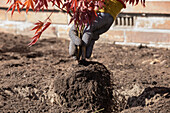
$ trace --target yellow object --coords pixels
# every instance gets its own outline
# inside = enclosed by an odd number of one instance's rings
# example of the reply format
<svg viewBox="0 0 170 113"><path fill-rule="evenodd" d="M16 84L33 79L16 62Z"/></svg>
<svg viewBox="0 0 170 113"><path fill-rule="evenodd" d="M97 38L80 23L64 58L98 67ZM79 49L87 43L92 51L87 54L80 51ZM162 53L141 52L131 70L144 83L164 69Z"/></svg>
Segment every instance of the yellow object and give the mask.
<svg viewBox="0 0 170 113"><path fill-rule="evenodd" d="M120 13L121 9L126 7L124 3L120 0L106 0L105 5L105 7L104 8L99 10L98 12L103 12L108 13L112 15L115 20L116 18L116 16Z"/></svg>

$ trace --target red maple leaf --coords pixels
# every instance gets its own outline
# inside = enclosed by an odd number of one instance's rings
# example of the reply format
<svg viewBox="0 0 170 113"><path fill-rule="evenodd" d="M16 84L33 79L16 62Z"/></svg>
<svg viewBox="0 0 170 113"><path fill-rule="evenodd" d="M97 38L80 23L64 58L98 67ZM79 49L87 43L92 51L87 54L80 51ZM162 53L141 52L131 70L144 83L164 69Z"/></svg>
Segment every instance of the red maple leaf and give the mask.
<svg viewBox="0 0 170 113"><path fill-rule="evenodd" d="M8 0L6 3L6 4L11 3L12 0Z"/></svg>
<svg viewBox="0 0 170 113"><path fill-rule="evenodd" d="M145 0L126 0L126 2L130 2L128 3L134 5L135 4L136 6L139 2L140 1L141 1L141 3L144 7L145 5Z"/></svg>
<svg viewBox="0 0 170 113"><path fill-rule="evenodd" d="M66 0L66 1L63 6L63 8L65 8L67 12L67 13L72 12L73 14L72 18L70 20L70 24L73 20L77 28L78 26L80 31L82 27L83 26L89 24L91 24L95 19L97 15L95 9L96 6L100 8L102 8L104 5L104 1L106 0Z"/></svg>
<svg viewBox="0 0 170 113"><path fill-rule="evenodd" d="M35 0L26 0L23 5L22 10L26 5L26 13L27 13L31 5L32 10L34 11L34 4Z"/></svg>
<svg viewBox="0 0 170 113"><path fill-rule="evenodd" d="M34 24L37 25L31 30L36 30L35 34L37 34L38 31L40 31L44 24L42 21L40 21Z"/></svg>
<svg viewBox="0 0 170 113"><path fill-rule="evenodd" d="M38 40L44 31L50 26L51 22L47 22L45 25L43 22L40 21L34 24L37 25L31 30L36 30L34 38L33 36L32 39L31 43L27 44L30 46L35 44Z"/></svg>
<svg viewBox="0 0 170 113"><path fill-rule="evenodd" d="M12 14L14 13L16 6L18 11L20 14L20 5L22 5L22 2L19 0L14 0L13 4L8 8L7 13L11 8L12 10L11 16L12 15L14 15ZM11 3L12 1L13 0L8 0L7 3Z"/></svg>

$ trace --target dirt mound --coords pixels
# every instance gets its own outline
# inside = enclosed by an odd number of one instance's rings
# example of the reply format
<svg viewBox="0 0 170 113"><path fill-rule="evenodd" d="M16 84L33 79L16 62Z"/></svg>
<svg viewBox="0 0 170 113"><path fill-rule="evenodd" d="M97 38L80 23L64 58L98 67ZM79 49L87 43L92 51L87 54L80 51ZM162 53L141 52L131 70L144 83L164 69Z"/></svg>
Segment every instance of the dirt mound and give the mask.
<svg viewBox="0 0 170 113"><path fill-rule="evenodd" d="M135 113L142 113L140 112L146 113L150 112L161 113L168 113L170 112L169 107L170 109L170 88L164 87L147 87L149 88L145 88L145 89L139 96L135 96L129 97L127 102L126 109L121 113L130 113L128 112Z"/></svg>
<svg viewBox="0 0 170 113"><path fill-rule="evenodd" d="M112 97L113 99L111 84L110 73L106 68L105 66L99 63L90 62L88 66L78 65L76 65L70 68L68 72L61 76L56 78L54 85L56 94L59 96L58 101L62 106L67 108L68 110L69 108L69 112L85 112L85 113L94 111L103 110L102 112L107 112L105 113L111 112L112 102Z"/></svg>
<svg viewBox="0 0 170 113"><path fill-rule="evenodd" d="M127 103L127 105L128 103L127 108L139 106L146 106L154 104L154 100L155 98L158 99L160 97L170 98L170 88L162 87L152 87L154 88L149 87L147 88L143 91L141 95L138 96L134 96L129 98Z"/></svg>

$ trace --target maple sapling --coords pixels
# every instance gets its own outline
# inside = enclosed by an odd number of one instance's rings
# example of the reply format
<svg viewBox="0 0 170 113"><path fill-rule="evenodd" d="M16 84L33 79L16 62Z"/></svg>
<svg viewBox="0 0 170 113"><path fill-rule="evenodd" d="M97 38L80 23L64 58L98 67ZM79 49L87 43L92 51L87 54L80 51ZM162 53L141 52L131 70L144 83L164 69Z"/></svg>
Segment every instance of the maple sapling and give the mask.
<svg viewBox="0 0 170 113"><path fill-rule="evenodd" d="M46 8L48 11L49 5L50 4L52 4L52 6L54 9L54 11L58 9L70 15L71 17L69 24L72 22L74 22L74 26L75 26L78 32L78 37L81 38L83 34L84 30L84 28L88 26L89 25L93 24L94 21L97 17L97 12L101 9L106 7L105 3L109 1L115 1L113 0L63 0L25 0L23 3L23 0L7 0L7 4L11 4L7 11L12 10L11 13L12 16L15 11L16 8L18 12L19 12L25 8L26 9L25 12L28 13L30 8L31 10L35 12L44 11ZM36 43L37 41L41 36L44 31L49 27L52 22L51 22L50 18L53 13L53 11L44 21L40 21L40 19L36 24L35 22L35 27L31 30L35 30L35 33L32 39L31 43L29 43L30 46ZM137 5L139 2L140 1L143 6L145 6L145 0L116 0L117 1L124 3L128 3L133 5ZM85 54L86 48L82 46L82 56L85 60ZM80 49L78 49L77 56L78 57L80 57ZM117 9L112 9L115 10Z"/></svg>

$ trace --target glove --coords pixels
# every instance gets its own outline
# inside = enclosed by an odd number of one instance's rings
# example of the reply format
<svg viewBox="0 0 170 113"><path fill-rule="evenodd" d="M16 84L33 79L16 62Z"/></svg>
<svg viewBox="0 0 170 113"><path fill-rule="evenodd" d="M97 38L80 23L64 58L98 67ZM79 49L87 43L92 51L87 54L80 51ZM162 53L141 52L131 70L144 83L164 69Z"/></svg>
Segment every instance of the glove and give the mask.
<svg viewBox="0 0 170 113"><path fill-rule="evenodd" d="M108 30L112 24L114 19L113 18L110 14L106 13L99 13L96 15L98 15L92 24L88 25L84 28L84 32L83 33L82 38L81 40L78 36L78 34L77 30L74 25L71 28L69 32L69 36L71 39L69 47L69 52L70 56L72 56L76 57L77 51L77 47L80 46L85 46L86 48L86 56L84 57L89 58L90 58L92 53L93 47L95 43L95 41L99 39L99 36L107 31L108 31ZM81 56L81 51L80 54Z"/></svg>
<svg viewBox="0 0 170 113"><path fill-rule="evenodd" d="M76 59L77 59L76 56L78 49L77 47L80 46L85 46L86 44L86 58L90 58L92 53L93 47L95 43L96 40L90 40L92 35L91 33L90 35L87 33L86 32L84 38L80 39L78 36L78 33L74 26L75 25L73 25L70 30L69 33L69 37L71 38L69 46L69 52L70 56L72 56ZM94 39L99 39L99 36L98 36ZM80 54L81 56L81 52L80 50Z"/></svg>

